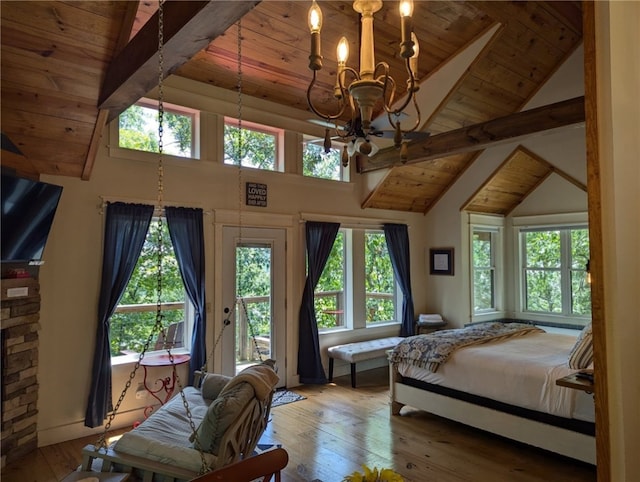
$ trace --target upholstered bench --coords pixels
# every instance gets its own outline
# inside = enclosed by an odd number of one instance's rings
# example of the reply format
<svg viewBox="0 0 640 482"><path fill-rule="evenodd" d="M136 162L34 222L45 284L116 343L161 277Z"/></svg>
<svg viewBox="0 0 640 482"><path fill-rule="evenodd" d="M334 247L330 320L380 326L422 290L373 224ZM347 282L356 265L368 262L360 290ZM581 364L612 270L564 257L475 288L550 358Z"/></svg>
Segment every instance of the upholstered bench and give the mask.
<svg viewBox="0 0 640 482"><path fill-rule="evenodd" d="M400 337L386 337L388 338L377 339L340 345L334 346L328 348L329 362L329 381L333 381L333 376L334 358L351 363L351 386L356 389L356 363L385 356L386 352L396 346L404 338Z"/></svg>

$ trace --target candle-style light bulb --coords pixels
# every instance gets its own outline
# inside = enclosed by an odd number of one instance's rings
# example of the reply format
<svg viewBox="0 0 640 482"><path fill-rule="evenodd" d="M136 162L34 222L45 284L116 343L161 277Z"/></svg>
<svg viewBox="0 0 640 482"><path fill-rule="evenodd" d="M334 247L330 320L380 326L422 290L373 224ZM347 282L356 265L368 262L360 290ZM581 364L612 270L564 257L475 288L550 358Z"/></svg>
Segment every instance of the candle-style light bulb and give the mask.
<svg viewBox="0 0 640 482"><path fill-rule="evenodd" d="M413 4L413 0L402 0L400 3L399 10L401 18L401 41L400 43L401 49L400 53L401 57L406 59L411 57L414 53L412 39L413 27L412 22Z"/></svg>
<svg viewBox="0 0 640 482"><path fill-rule="evenodd" d="M311 33L320 33L322 26L323 21L322 12L320 8L317 4L315 0L314 0L309 10L308 17L308 25Z"/></svg>
<svg viewBox="0 0 640 482"><path fill-rule="evenodd" d="M338 65L344 66L348 60L349 52L349 45L346 37L343 36L340 40L337 47L337 53Z"/></svg>
<svg viewBox="0 0 640 482"><path fill-rule="evenodd" d="M309 10L308 19L308 24L311 35L311 45L309 59L310 61L309 68L314 71L322 69L322 64L320 32L322 27L322 12L317 4L315 0L314 0Z"/></svg>
<svg viewBox="0 0 640 482"><path fill-rule="evenodd" d="M413 13L413 0L404 0L400 2L399 9L401 17L411 17Z"/></svg>

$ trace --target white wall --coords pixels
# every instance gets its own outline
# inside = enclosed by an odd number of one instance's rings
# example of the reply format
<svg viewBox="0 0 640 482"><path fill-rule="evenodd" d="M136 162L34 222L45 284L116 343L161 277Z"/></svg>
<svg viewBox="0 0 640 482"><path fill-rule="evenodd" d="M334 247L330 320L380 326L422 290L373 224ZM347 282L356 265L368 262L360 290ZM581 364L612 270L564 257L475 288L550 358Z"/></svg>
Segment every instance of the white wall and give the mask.
<svg viewBox="0 0 640 482"><path fill-rule="evenodd" d="M597 97L600 173L603 247L604 305L607 359L606 364L608 391L609 426L611 471L609 481L640 481L640 379L636 371L640 361L640 319L637 300L640 293L640 165L640 13L640 2L595 2L596 26L596 69L598 93Z"/></svg>
<svg viewBox="0 0 640 482"><path fill-rule="evenodd" d="M111 201L155 203L156 198L157 164L155 155L149 160L131 160L109 156L109 135L105 132L90 181L43 175L44 181L62 185L64 190L44 256L45 262L40 271L42 298L39 371L38 376L40 385L38 425L40 445L45 445L79 437L96 431L83 426L91 374L96 328L96 315L100 281L104 216L101 211L102 195ZM204 208L205 213L205 229L207 300L212 306L207 319L208 348L221 325L222 309L216 304L220 298L221 283L214 265L214 251L220 248L214 224L224 218L235 224L241 221L243 225L279 222L288 231L287 321L287 365L279 361L280 370L285 370L289 386L297 384L297 354L298 312L304 280L304 224L300 222L300 213L314 213L340 221L359 219L408 223L413 257L420 258L424 245L424 219L423 215L359 208L364 198L360 175L351 184L305 178L295 174L258 171L222 165L216 157L217 143L210 137L218 121L215 114L205 114L202 119L206 134L202 161L177 160L164 156L165 203ZM218 97L224 94L215 89L203 89L198 85L195 93L187 93L168 82L164 97L167 102L198 105L233 112L233 105ZM259 120L286 127L303 126L280 108L245 99L245 120ZM237 214L241 201L237 188L249 180L268 184L268 208L242 207L242 218ZM125 426L140 418L144 401L136 400L133 393L142 376L139 372L112 427ZM128 378L132 364L114 366L113 387L114 405ZM418 270L412 274L414 286L419 287L425 284L424 272ZM398 334L398 325L377 329L380 335ZM418 305L424 305L424 294L420 291L415 298ZM295 146L285 149L291 158L298 151ZM263 111L276 113L271 119L265 118ZM369 332L346 336L372 336ZM287 135L288 140L296 141L296 136ZM251 119L252 112L261 118Z"/></svg>
<svg viewBox="0 0 640 482"><path fill-rule="evenodd" d="M425 291L428 311L439 313L454 326L458 327L470 321L471 304L469 291L468 248L466 218L460 214L460 209L468 199L485 181L488 177L518 145L522 145L554 166L586 185L586 168L585 133L583 126L572 126L558 132L544 133L531 137L520 143L507 144L485 150L465 172L427 215L426 248L453 247L455 251L455 276L428 276ZM587 194L565 179L553 173L513 211L510 216L582 212L587 212ZM554 75L527 105L524 110L583 95L583 51L580 47ZM507 290L506 308L514 306L515 291Z"/></svg>

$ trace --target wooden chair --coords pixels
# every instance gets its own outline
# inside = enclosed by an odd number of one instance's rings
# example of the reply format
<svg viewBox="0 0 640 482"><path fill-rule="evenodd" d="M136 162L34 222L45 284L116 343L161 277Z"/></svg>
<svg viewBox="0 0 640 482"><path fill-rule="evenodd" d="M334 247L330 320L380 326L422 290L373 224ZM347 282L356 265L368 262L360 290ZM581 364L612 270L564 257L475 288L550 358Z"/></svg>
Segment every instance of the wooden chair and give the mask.
<svg viewBox="0 0 640 482"><path fill-rule="evenodd" d="M165 350L183 346L183 341L184 321L179 321L181 322L171 323L166 329L166 340L162 333L158 334L153 350Z"/></svg>
<svg viewBox="0 0 640 482"><path fill-rule="evenodd" d="M198 477L190 482L251 482L257 479L263 482L270 482L274 476L274 482L281 482L281 470L287 466L288 462L288 454L286 450L282 448L276 448L231 464Z"/></svg>

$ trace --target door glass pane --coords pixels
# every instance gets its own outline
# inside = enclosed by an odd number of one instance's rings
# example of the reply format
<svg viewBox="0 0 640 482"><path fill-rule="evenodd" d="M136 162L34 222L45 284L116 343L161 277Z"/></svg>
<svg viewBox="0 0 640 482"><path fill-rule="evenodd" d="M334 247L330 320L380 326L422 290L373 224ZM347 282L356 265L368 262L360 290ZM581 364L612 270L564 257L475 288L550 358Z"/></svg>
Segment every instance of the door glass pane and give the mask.
<svg viewBox="0 0 640 482"><path fill-rule="evenodd" d="M272 251L270 245L255 245L241 244L236 247L236 290L237 296L236 317L236 368L239 370L254 363L271 358L271 322L272 304L271 300L272 274Z"/></svg>

